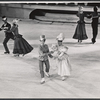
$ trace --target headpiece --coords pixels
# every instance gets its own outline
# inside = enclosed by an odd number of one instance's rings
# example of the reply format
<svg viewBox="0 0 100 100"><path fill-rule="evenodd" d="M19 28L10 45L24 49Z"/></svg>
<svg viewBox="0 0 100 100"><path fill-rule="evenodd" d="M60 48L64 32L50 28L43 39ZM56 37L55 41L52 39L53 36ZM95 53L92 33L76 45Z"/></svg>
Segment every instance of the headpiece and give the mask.
<svg viewBox="0 0 100 100"><path fill-rule="evenodd" d="M63 41L64 39L65 38L63 33L60 33L57 37L56 39L60 41Z"/></svg>
<svg viewBox="0 0 100 100"><path fill-rule="evenodd" d="M40 40L46 40L45 35L41 35L40 38Z"/></svg>

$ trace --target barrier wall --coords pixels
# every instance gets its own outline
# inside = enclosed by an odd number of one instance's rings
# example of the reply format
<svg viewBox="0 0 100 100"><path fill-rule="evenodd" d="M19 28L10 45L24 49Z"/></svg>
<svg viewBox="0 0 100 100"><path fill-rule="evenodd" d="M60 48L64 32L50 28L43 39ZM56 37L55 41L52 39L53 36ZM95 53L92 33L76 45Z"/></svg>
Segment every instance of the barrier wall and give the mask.
<svg viewBox="0 0 100 100"><path fill-rule="evenodd" d="M14 17L18 18L29 19L29 14L35 9L33 8L29 9L31 8L26 8L21 4L0 4L0 17L6 15L4 16L10 17L14 18L12 17L16 18Z"/></svg>
<svg viewBox="0 0 100 100"><path fill-rule="evenodd" d="M0 16L4 16L4 15L8 17L10 17L14 18L12 17L16 18L29 19L29 18L33 19L34 17L34 10L36 15L37 13L36 13L38 9L38 13L40 13L40 14L43 13L43 14L48 12L51 13L65 13L70 14L68 13L75 14L77 12L78 8L78 6L73 6L75 7L69 6L56 6L42 5L29 4L25 3L4 3L6 4L1 3L0 6ZM92 7L90 8L85 7L86 11L83 12L90 13L91 13L92 9Z"/></svg>

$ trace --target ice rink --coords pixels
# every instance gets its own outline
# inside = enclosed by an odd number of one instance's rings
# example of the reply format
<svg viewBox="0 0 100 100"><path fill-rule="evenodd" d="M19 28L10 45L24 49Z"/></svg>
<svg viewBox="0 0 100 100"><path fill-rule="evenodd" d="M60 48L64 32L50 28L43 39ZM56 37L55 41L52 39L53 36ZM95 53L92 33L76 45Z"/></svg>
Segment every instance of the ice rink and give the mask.
<svg viewBox="0 0 100 100"><path fill-rule="evenodd" d="M14 41L12 40L8 41L8 46L10 50L10 54L4 54L4 50L2 42L3 42L4 36L4 32L0 30L0 98L100 98L100 33L100 24L99 27L98 32L97 41L95 44L91 44L92 33L91 24L86 24L86 30L88 38L87 40L82 40L84 41L80 44L74 39L72 37L75 31L76 25L75 23L52 23L52 24L40 22L40 23L33 20L29 20L21 19L23 20L19 22L19 33L23 35L23 36L34 48L34 50L30 53L24 56L16 57L14 57L12 53ZM46 42L49 46L50 47L52 43L57 43L56 38L56 36L60 33L64 33L65 36L64 45L68 46L69 49L68 52L70 59L72 67L72 71L70 77L64 81L61 80L60 76L57 75L55 62L54 60L50 58L50 64L51 68L50 69L50 73L51 77L49 78L45 77L46 81L45 84L40 84L40 79L41 81L38 63L38 55L39 37L40 35L45 34L46 38ZM13 19L14 18L8 18L8 21L11 23ZM0 27L2 24L1 18L0 17Z"/></svg>

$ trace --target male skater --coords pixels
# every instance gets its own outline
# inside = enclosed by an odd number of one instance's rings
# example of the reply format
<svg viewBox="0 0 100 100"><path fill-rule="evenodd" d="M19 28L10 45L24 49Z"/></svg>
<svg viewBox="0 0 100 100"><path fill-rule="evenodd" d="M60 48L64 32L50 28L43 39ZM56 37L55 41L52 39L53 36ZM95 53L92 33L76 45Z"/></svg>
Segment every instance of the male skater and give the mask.
<svg viewBox="0 0 100 100"><path fill-rule="evenodd" d="M9 31L11 27L11 25L7 22L7 18L8 17L4 16L2 17L2 21L5 23L1 26L0 31L4 30L5 34L5 38L3 42L3 43L5 50L4 54L9 54L10 52L7 46L7 41L8 43L9 39L13 39L14 41L14 36L12 32L8 33L7 31Z"/></svg>
<svg viewBox="0 0 100 100"><path fill-rule="evenodd" d="M92 18L92 23L91 23L93 34L93 38L91 39L93 44L96 42L96 38L98 33L98 20L100 16L97 11L98 11L98 10L97 6L94 6L93 10L95 11L91 14L86 17L91 18Z"/></svg>

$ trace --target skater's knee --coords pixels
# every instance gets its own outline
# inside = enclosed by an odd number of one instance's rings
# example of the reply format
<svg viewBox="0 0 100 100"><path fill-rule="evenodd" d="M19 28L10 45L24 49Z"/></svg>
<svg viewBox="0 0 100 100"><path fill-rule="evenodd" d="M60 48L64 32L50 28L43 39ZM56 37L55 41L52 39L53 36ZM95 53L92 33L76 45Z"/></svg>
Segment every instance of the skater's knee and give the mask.
<svg viewBox="0 0 100 100"><path fill-rule="evenodd" d="M4 40L3 43L4 46L6 44Z"/></svg>
<svg viewBox="0 0 100 100"><path fill-rule="evenodd" d="M4 41L3 40L3 45L6 45L8 43Z"/></svg>

